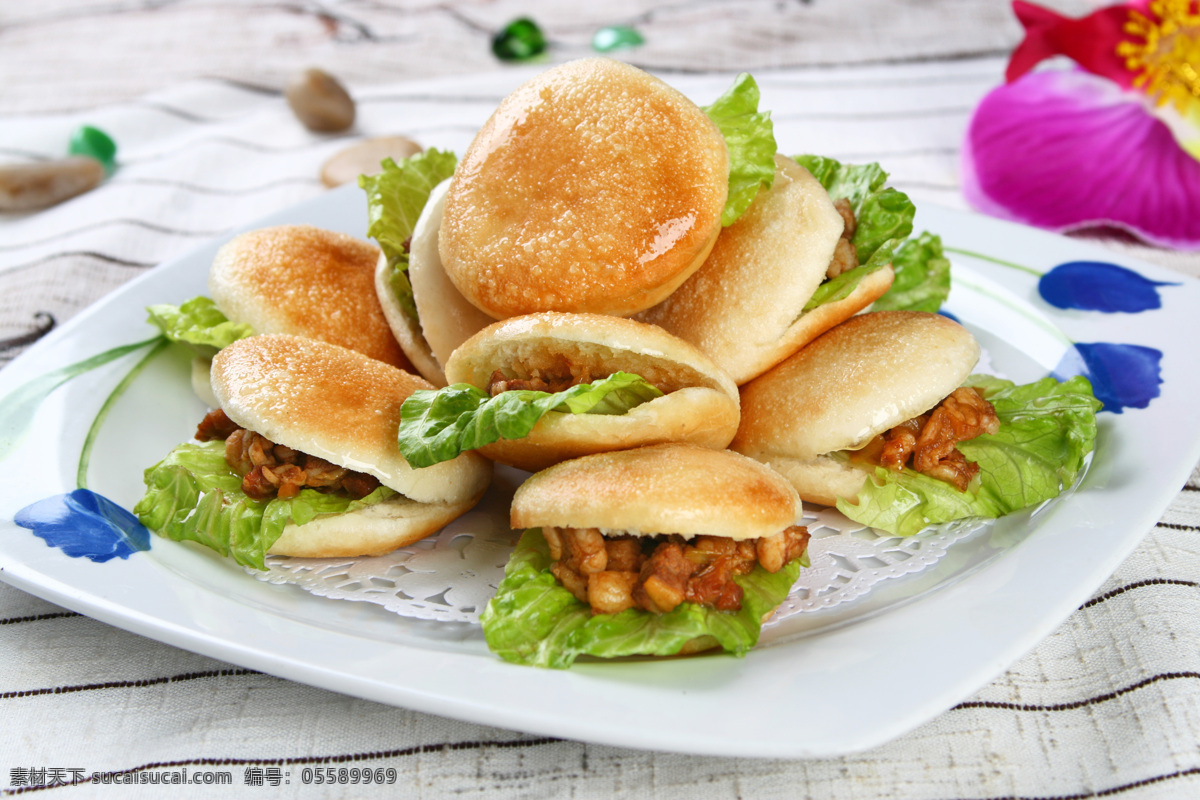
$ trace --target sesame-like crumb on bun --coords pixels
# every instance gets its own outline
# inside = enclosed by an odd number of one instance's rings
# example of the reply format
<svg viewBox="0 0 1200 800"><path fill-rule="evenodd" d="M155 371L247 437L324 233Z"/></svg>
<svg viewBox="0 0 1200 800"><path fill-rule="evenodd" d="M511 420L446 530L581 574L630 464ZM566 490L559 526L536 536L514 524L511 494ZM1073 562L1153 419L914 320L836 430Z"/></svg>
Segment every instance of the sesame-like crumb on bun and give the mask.
<svg viewBox="0 0 1200 800"><path fill-rule="evenodd" d="M511 506L510 523L514 528L553 527L598 528L605 532L650 536L664 534L721 536L741 540L773 535L795 524L803 511L797 493L785 479L759 462L728 450L716 450L684 444L668 444L597 454L562 462L531 477L517 490Z"/></svg>
<svg viewBox="0 0 1200 800"><path fill-rule="evenodd" d="M804 307L822 282L845 224L823 186L802 166L790 158L776 154L776 173L771 188L759 192L745 214L720 234L710 256L694 274L661 303L637 315L637 319L656 324L701 348L740 385L758 376L831 327L865 308L891 286L891 267L869 274L848 297L805 312Z"/></svg>
<svg viewBox="0 0 1200 800"><path fill-rule="evenodd" d="M288 523L279 537L268 550L269 554L309 558L328 558L382 555L431 535L475 506L483 492L482 488L477 495L453 501L420 503L401 495L348 513L319 517L301 525Z"/></svg>
<svg viewBox="0 0 1200 800"><path fill-rule="evenodd" d="M470 302L497 319L544 310L581 311L627 316L661 301L703 262L721 229L720 219L728 191L728 157L723 135L698 106L666 83L632 66L608 58L588 58L566 63L540 74L504 99L477 135L454 172L438 244L447 275Z"/></svg>
<svg viewBox="0 0 1200 800"><path fill-rule="evenodd" d="M221 247L212 262L208 280L209 292L218 309L233 321L249 324L256 333L282 333L308 337L347 347L404 370L412 367L396 340L376 296L374 274L380 251L375 245L352 236L307 225L284 225L253 230L235 237Z"/></svg>
<svg viewBox="0 0 1200 800"><path fill-rule="evenodd" d="M804 460L775 455L763 455L756 458L788 480L796 490L803 501L826 506L835 506L840 498L854 503L868 478L868 470L856 464L825 456L818 456L812 459Z"/></svg>
<svg viewBox="0 0 1200 800"><path fill-rule="evenodd" d="M497 369L508 378L528 378L535 374L558 374L572 366L598 379L619 371L637 374L667 393L618 415L547 413L524 438L497 441L479 449L488 458L533 472L564 460L592 453L670 442L689 442L711 448L726 448L738 426L738 391L728 376L698 349L658 327L623 318L592 314L542 312L497 322L465 341L446 362L447 381L486 388Z"/></svg>
<svg viewBox="0 0 1200 800"><path fill-rule="evenodd" d="M863 447L875 436L933 407L964 382L978 360L980 349L973 335L958 323L937 314L908 311L886 311L861 314L838 325L765 374L742 387L742 421L731 448L755 457L782 456L806 462L833 451Z"/></svg>
<svg viewBox="0 0 1200 800"><path fill-rule="evenodd" d="M432 389L431 384L421 378L351 350L315 340L286 335L260 335L237 341L218 352L212 362L212 389L221 407L233 422L268 439L348 469L373 475L383 484L418 502L456 502L480 495L491 479L492 465L476 453L464 453L457 458L418 470L411 467L398 450L397 437L401 405L417 389Z"/></svg>

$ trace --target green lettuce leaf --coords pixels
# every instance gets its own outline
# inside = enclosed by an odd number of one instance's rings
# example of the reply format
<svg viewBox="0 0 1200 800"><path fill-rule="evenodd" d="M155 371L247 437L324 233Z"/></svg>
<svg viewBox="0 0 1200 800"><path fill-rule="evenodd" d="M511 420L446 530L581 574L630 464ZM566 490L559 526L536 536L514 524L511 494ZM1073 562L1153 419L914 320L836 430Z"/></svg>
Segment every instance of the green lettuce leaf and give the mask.
<svg viewBox="0 0 1200 800"><path fill-rule="evenodd" d="M826 303L842 299L851 294L863 277L891 263L899 240L889 240L876 249L868 260L857 267L846 271L832 278L823 281L804 306L804 311L809 311Z"/></svg>
<svg viewBox="0 0 1200 800"><path fill-rule="evenodd" d="M879 466L864 486L855 505L841 499L837 508L850 519L901 536L913 535L927 526L968 517L994 518L1050 500L1075 483L1096 440L1096 413L1102 405L1094 396L1089 381L1080 375L1061 383L1050 377L1025 385L987 376L972 376L965 385L976 387L993 405L1002 426L995 435L982 435L956 446L968 459L979 464L978 485L962 493L949 484L906 468L899 473Z"/></svg>
<svg viewBox="0 0 1200 800"><path fill-rule="evenodd" d="M860 264L866 264L877 249L892 239L897 245L911 234L915 207L906 194L885 185L888 175L877 163L855 164L843 164L831 158L813 155L799 155L794 159L811 172L834 200L844 198L849 201L857 221L857 228L852 241L857 250Z"/></svg>
<svg viewBox="0 0 1200 800"><path fill-rule="evenodd" d="M726 203L722 215L722 225L727 227L737 220L750 205L760 188L769 188L773 182L775 171L774 157L777 149L769 112L758 112L760 93L755 80L748 73L741 73L735 80L734 84L713 103L703 109L720 130L726 141L730 164L729 189Z"/></svg>
<svg viewBox="0 0 1200 800"><path fill-rule="evenodd" d="M267 551L281 535L286 523L304 524L320 516L343 513L384 501L397 493L383 485L360 500L305 488L294 498L259 501L249 498L241 489L242 478L224 461L225 442L213 441L199 444L187 443L178 446L163 460L145 471L146 494L132 509L143 525L168 539L197 542L233 559L239 564L263 570Z"/></svg>
<svg viewBox="0 0 1200 800"><path fill-rule="evenodd" d="M254 331L248 324L231 322L208 297L198 296L179 305L159 304L148 306L149 321L161 329L169 340L191 345L205 355L211 355L234 341L254 335Z"/></svg>
<svg viewBox="0 0 1200 800"><path fill-rule="evenodd" d="M399 449L412 467L424 467L454 458L461 453L499 440L524 438L544 415L551 413L623 414L636 406L662 396L663 392L637 375L618 371L607 378L577 385L556 393L527 390L510 390L491 397L485 391L465 383L454 384L439 390L417 390L402 405L398 437Z"/></svg>
<svg viewBox="0 0 1200 800"><path fill-rule="evenodd" d="M742 656L758 642L762 618L782 603L800 574L801 560L795 560L773 575L757 566L749 575L734 578L744 591L742 608L736 612L724 612L685 602L666 614L658 615L633 608L614 615L595 614L557 581L549 570L552 558L539 528L525 531L510 558L498 590L480 617L488 647L503 659L519 664L562 669L569 667L580 654L609 658L633 655L674 655L686 642L701 636L711 636L725 651Z"/></svg>
<svg viewBox="0 0 1200 800"><path fill-rule="evenodd" d="M950 290L950 261L945 258L940 237L923 231L919 236L906 240L895 253L892 262L895 276L891 289L873 304L872 310L912 310L936 313L948 298Z"/></svg>
<svg viewBox="0 0 1200 800"><path fill-rule="evenodd" d="M457 164L457 157L454 153L431 148L397 163L389 157L382 161L382 171L375 175L360 175L358 183L367 195L369 227L366 234L376 240L393 269L390 284L403 310L413 319L418 318L411 288L407 275L408 263L407 243L433 188L452 175Z"/></svg>
<svg viewBox="0 0 1200 800"><path fill-rule="evenodd" d="M808 311L823 304L844 298L851 293L863 277L893 262L896 251L911 232L915 207L906 194L885 185L889 175L875 162L860 165L844 164L832 158L814 155L797 155L794 159L813 174L834 200L844 198L850 202L857 222L856 232L851 241L855 246L860 266L822 283L803 309Z"/></svg>

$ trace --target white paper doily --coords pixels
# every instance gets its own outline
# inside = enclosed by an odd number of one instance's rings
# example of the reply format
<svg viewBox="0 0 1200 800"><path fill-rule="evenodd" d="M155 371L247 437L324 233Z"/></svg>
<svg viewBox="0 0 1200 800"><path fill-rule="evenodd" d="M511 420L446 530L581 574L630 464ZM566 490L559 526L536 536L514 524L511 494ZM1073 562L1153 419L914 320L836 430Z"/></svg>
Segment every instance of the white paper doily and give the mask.
<svg viewBox="0 0 1200 800"><path fill-rule="evenodd" d="M848 519L834 508L806 509L804 520L811 537L808 548L811 567L802 570L791 592L774 616L776 621L792 614L828 608L861 597L880 581L917 573L931 567L946 555L950 546L989 523L977 519L957 521L940 525L913 536L901 537L879 532Z"/></svg>
<svg viewBox="0 0 1200 800"><path fill-rule="evenodd" d="M381 557L338 559L310 559L269 556L267 572L251 571L258 579L277 584L293 584L321 597L375 603L392 612L417 619L475 623L501 580L506 562L519 533L507 527L507 503L499 498L481 505L502 505L503 514L481 507L451 524L437 535ZM824 609L859 598L879 582L925 570L945 556L949 547L981 526L980 521L943 525L909 538L881 534L849 520L834 509L806 510L803 521L812 535L808 549L811 567L801 570L800 578L774 617L775 622L789 615Z"/></svg>
<svg viewBox="0 0 1200 800"><path fill-rule="evenodd" d="M508 527L507 504L503 516L488 511L499 502L489 493L480 506L447 526L437 534L383 556L335 559L316 559L267 556L267 571L247 570L261 580L276 584L293 584L319 596L333 599L372 602L400 615L420 619L475 623L495 592L519 533Z"/></svg>

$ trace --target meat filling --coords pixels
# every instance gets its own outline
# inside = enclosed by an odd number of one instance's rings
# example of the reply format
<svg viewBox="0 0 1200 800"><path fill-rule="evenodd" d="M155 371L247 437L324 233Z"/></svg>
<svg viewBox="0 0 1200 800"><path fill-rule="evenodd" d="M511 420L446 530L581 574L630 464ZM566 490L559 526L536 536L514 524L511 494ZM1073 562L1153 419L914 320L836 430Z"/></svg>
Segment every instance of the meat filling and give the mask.
<svg viewBox="0 0 1200 800"><path fill-rule="evenodd" d="M961 387L946 398L930 412L906 421L886 432L864 450L869 452L885 467L899 472L909 465L918 472L950 483L963 492L978 472L978 465L968 460L956 447L957 442L970 440L982 434L995 434L1000 424L992 405L973 388Z"/></svg>
<svg viewBox="0 0 1200 800"><path fill-rule="evenodd" d="M500 370L495 370L491 376L487 388L489 395L493 397L503 392L513 390L529 390L555 393L579 384L591 382L594 377L605 377L592 375L589 365L574 363L564 355L560 355L552 369L533 369L527 378L509 378Z"/></svg>
<svg viewBox="0 0 1200 800"><path fill-rule="evenodd" d="M614 614L629 608L638 608L657 614L669 612L683 602L691 602L725 611L738 611L742 605L742 589L732 578L750 573L757 563L772 574L804 553L810 537L805 526L792 526L772 536L738 541L716 536L698 536L688 541L677 535L652 537L605 536L596 528L542 528L552 559L551 571L561 584L597 613Z"/></svg>
<svg viewBox="0 0 1200 800"><path fill-rule="evenodd" d="M277 497L284 499L296 496L302 488L311 488L326 492L340 492L359 500L379 487L379 481L373 476L339 467L325 460L273 442L261 435L238 426L220 408L209 413L198 426L195 438L200 441L225 440L225 461L243 478L242 489L249 498L262 501Z"/></svg>
<svg viewBox="0 0 1200 800"><path fill-rule="evenodd" d="M856 248L852 241L857 228L857 222L850 202L844 198L840 198L834 201L834 205L844 221L844 230L836 245L834 254L826 272L826 278L831 279L847 271L859 266Z"/></svg>
<svg viewBox="0 0 1200 800"><path fill-rule="evenodd" d="M496 369L490 377L487 389L490 396L494 397L503 392L513 390L529 390L555 393L563 391L579 384L588 383L608 377L610 373L604 372L593 374L591 365L574 362L564 355L558 355L554 367L545 369L533 368L527 377L508 377L502 370ZM665 394L667 390L664 386L656 384L657 388Z"/></svg>

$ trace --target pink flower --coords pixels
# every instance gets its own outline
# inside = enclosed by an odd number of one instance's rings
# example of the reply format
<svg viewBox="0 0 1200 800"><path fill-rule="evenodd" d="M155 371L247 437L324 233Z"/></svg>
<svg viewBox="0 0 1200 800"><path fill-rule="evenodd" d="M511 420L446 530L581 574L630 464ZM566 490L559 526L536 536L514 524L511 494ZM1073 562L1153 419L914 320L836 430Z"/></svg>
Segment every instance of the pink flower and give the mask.
<svg viewBox="0 0 1200 800"><path fill-rule="evenodd" d="M1200 249L1200 77L1200 4L1193 0L1153 0L1108 7L1076 21L1019 0L1013 6L1027 33L1012 55L1007 73L1008 83L983 98L970 123L963 149L963 187L968 202L986 213L1058 231L1097 226L1117 226L1156 244L1184 249ZM1069 56L1078 68L1031 71L1042 61L1056 55Z"/></svg>

